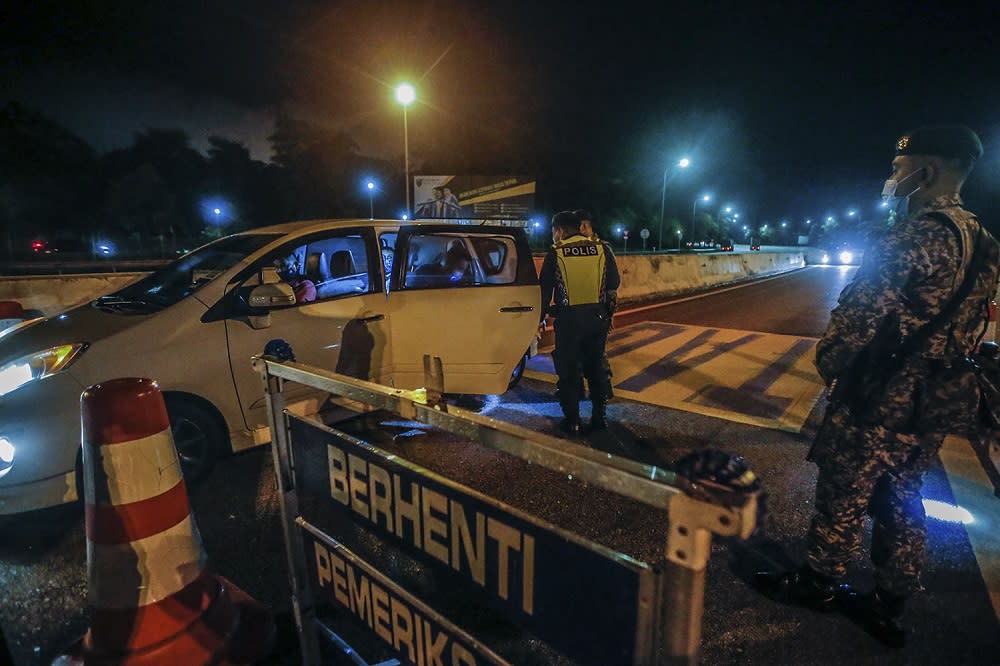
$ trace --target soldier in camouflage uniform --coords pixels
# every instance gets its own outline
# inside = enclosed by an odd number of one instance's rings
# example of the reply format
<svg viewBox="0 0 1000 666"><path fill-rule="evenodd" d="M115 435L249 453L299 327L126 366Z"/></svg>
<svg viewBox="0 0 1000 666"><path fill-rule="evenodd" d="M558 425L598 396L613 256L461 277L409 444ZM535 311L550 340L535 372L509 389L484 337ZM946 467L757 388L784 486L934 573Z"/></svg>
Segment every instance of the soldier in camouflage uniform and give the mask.
<svg viewBox="0 0 1000 666"><path fill-rule="evenodd" d="M815 509L807 538L807 563L797 572L759 576L758 581L770 580L776 599L826 610L846 601L850 610L860 611L868 631L889 645L900 647L906 638L901 620L905 598L921 589L919 576L924 560L926 529L921 494L922 477L935 458L946 434L965 432L974 418L979 396L974 374L963 370L962 358L973 350L985 327L1000 268L994 260L972 268L978 272L971 291L949 320L900 362L888 364L887 352L932 320L951 300L961 286L977 242L997 244L972 213L963 208L959 190L983 149L975 133L964 127L946 126L919 129L900 138L883 196L897 205L897 220L869 250L854 280L842 291L828 328L816 347L816 364L833 397L809 458L819 465ZM872 558L876 586L872 597L863 599L839 583L850 561L859 554L865 514L873 516ZM869 370L860 386L853 374L866 353ZM838 397L837 382L851 382L851 395ZM879 377L880 366L891 367L889 376Z"/></svg>

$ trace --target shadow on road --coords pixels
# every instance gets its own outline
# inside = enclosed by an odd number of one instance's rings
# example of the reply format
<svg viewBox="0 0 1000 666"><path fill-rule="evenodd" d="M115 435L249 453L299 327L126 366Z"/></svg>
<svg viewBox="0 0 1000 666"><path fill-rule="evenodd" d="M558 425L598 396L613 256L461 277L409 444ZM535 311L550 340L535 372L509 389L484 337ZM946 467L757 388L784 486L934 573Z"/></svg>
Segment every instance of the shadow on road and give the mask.
<svg viewBox="0 0 1000 666"><path fill-rule="evenodd" d="M81 501L54 507L11 516L0 517L0 532L4 537L0 542L0 560L7 563L27 565L36 563L45 558L48 552L58 547L77 530L82 531L84 513Z"/></svg>

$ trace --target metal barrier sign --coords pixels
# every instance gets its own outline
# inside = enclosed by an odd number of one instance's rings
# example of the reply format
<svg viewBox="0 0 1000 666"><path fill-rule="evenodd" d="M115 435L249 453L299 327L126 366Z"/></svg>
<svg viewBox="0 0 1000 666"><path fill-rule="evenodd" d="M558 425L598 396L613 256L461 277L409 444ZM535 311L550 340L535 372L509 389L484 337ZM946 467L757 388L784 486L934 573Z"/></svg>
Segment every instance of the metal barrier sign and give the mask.
<svg viewBox="0 0 1000 666"><path fill-rule="evenodd" d="M542 521L335 430L301 418L289 416L296 481L300 492L329 499L325 506L387 538L428 565L447 568L459 583L484 589L495 607L502 608L508 617L585 665L634 664L637 645L649 645L655 587L651 567Z"/></svg>
<svg viewBox="0 0 1000 666"><path fill-rule="evenodd" d="M315 556L306 560L318 595L336 603L363 623L383 641L398 652L403 663L419 666L453 664L457 666L475 666L479 664L508 664L504 660L378 571L333 539L300 520L306 552Z"/></svg>
<svg viewBox="0 0 1000 666"><path fill-rule="evenodd" d="M482 599L497 613L582 664L609 665L697 664L698 660L705 575L713 534L747 538L755 527L758 492L677 477L674 473L433 402L425 392L397 390L290 362L255 357L267 399L293 606L304 664L321 663L317 634L333 634L317 620L315 598L326 599L357 619L406 663L416 666L503 664L505 659L351 549L331 531L359 531L412 558L449 588L471 599ZM653 568L318 422L286 412L283 388L287 380L416 420L667 512L669 523L663 561ZM349 659L360 666L366 663L351 649ZM299 507L308 500L310 517Z"/></svg>

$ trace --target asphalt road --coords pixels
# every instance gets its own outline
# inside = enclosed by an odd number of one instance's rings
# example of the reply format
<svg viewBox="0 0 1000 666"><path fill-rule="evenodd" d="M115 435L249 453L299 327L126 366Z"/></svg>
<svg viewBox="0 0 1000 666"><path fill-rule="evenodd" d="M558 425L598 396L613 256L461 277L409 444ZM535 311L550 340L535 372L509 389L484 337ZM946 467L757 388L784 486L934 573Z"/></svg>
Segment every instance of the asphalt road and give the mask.
<svg viewBox="0 0 1000 666"><path fill-rule="evenodd" d="M804 461L810 433L790 433L618 399L609 406L612 429L587 440L593 448L666 467L688 452L712 446L744 455L766 486L768 513L762 530L746 544L716 539L708 571L702 645L703 663L724 666L743 664L994 664L1000 662L1000 628L968 530L960 524L930 520L925 592L909 608L911 638L905 648L894 652L869 637L847 617L814 613L775 604L757 594L746 581L759 566L791 566L803 557L803 538L811 511L815 467ZM391 419L351 426L381 446L631 556L652 562L662 557L667 531L666 517L519 463L486 448L419 431ZM43 664L86 629L86 546L79 509L68 508L0 521L0 620L17 664ZM213 571L229 577L256 598L277 610L286 629L289 600L269 450L261 448L224 461L190 497ZM634 315L681 323L805 335L819 332L848 272L817 268ZM559 411L549 383L527 379L516 389L486 403L484 413L553 435ZM520 664L569 663L522 636L505 631L494 637L499 649ZM954 504L959 481L940 464L929 474L924 494ZM977 517L996 542L1000 499ZM278 653L268 663L295 663L293 638L283 633ZM870 587L870 568L862 560L850 578L862 588Z"/></svg>
<svg viewBox="0 0 1000 666"><path fill-rule="evenodd" d="M679 324L692 324L707 327L731 328L758 332L813 337L821 336L829 320L829 312L836 305L837 297L857 269L853 266L813 266L777 277L714 291L710 294L678 299L665 306L649 306L616 315L616 326L623 327L638 321L661 321Z"/></svg>

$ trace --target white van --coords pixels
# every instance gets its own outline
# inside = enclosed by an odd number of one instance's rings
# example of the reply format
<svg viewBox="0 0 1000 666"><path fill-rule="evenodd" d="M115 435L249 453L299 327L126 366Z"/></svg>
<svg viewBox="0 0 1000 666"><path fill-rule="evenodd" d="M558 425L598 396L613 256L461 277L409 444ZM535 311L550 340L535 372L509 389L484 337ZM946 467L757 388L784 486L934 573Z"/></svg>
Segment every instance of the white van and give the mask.
<svg viewBox="0 0 1000 666"><path fill-rule="evenodd" d="M249 360L274 338L287 340L300 362L397 387L414 389L422 385L424 354L441 357L446 393L502 394L523 368L524 356L538 330L540 289L524 230L517 227L402 223L389 221L345 220L289 223L236 234L205 245L131 285L66 312L9 329L0 338L0 514L10 514L75 501L81 436L79 398L86 387L116 377L147 377L157 380L164 394L176 444L188 479L204 475L220 455L269 441L262 385ZM280 279L276 265L295 265L311 288L294 287ZM457 253L465 258L458 268L444 268L446 256Z"/></svg>

